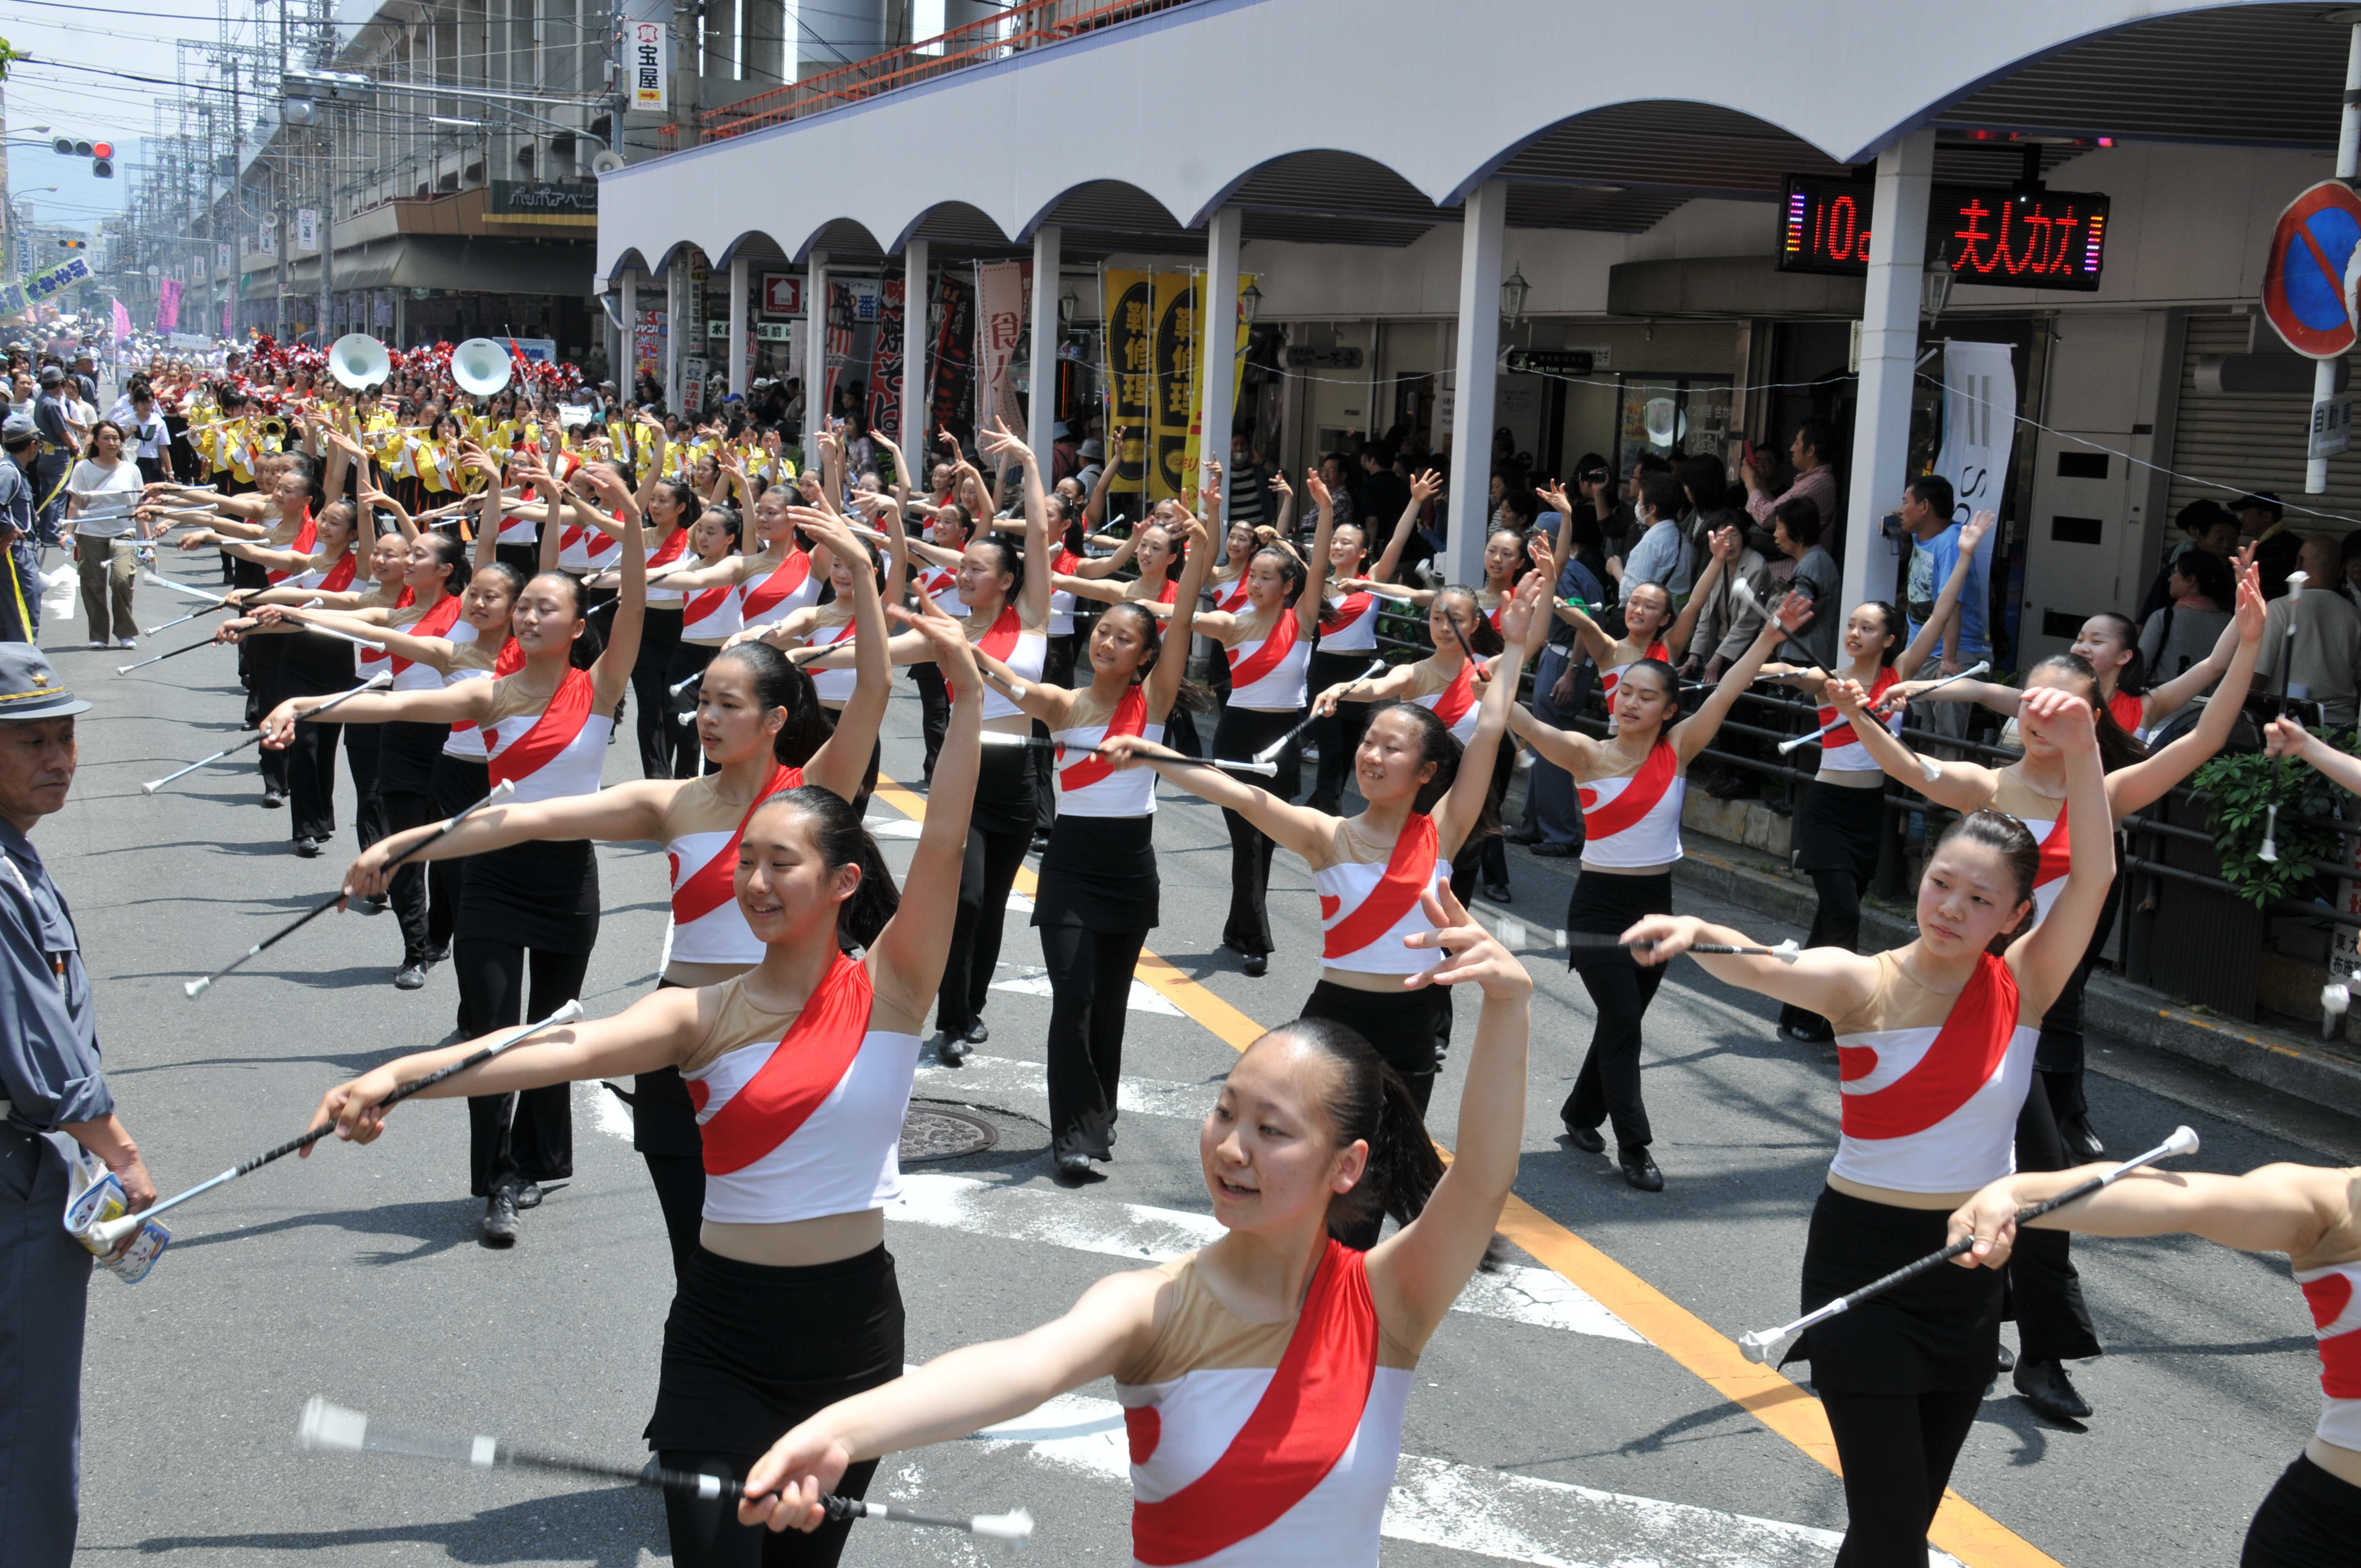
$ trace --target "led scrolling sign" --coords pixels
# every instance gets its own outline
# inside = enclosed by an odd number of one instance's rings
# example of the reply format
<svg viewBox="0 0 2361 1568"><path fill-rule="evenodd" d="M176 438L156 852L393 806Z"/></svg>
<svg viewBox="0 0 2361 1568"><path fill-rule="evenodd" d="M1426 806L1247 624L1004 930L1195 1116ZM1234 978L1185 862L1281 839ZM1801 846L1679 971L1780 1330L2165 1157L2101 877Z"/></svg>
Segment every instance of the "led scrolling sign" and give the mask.
<svg viewBox="0 0 2361 1568"><path fill-rule="evenodd" d="M2110 201L2104 193L1985 188L1937 184L1931 190L1927 226L1928 254L1947 254L1956 280L1983 284L2092 291L2101 285ZM1848 275L1865 274L1869 257L1874 185L1868 181L1791 175L1786 180L1778 267L1783 271Z"/></svg>

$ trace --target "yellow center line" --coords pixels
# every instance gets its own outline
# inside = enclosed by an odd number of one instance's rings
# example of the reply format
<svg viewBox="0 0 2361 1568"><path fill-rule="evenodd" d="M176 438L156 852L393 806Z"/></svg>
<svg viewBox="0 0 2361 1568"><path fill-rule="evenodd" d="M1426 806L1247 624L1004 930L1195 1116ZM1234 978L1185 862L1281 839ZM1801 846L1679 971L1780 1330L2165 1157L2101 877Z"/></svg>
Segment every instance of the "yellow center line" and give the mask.
<svg viewBox="0 0 2361 1568"><path fill-rule="evenodd" d="M1500 1234L1598 1302L1685 1368L1828 1470L1841 1475L1831 1429L1819 1400L1773 1367L1748 1362L1733 1341L1576 1234L1512 1193L1507 1201L1499 1227ZM2062 1568L2062 1564L1949 1489L1929 1533L1929 1541L1971 1568ZM1135 975L1231 1047L1242 1051L1268 1030L1152 950L1142 949ZM912 819L924 821L924 798L881 776L874 796ZM1019 868L1016 890L1031 897L1037 879L1030 868Z"/></svg>

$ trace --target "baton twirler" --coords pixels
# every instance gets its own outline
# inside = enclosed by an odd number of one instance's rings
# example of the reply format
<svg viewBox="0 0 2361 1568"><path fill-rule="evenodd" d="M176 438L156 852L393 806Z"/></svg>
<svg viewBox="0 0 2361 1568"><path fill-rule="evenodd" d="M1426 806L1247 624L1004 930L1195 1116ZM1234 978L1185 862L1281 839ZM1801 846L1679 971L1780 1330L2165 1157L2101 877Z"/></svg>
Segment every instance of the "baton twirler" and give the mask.
<svg viewBox="0 0 2361 1568"><path fill-rule="evenodd" d="M315 1395L306 1405L297 1438L301 1447L313 1451L395 1453L468 1464L477 1468L511 1467L589 1475L704 1499L741 1497L744 1485L734 1477L652 1466L618 1464L528 1449L489 1435L432 1432L393 1427ZM818 1499L830 1522L864 1518L918 1526L951 1529L1022 1552L1031 1538L1034 1521L1024 1508L999 1515L947 1517L921 1514L902 1507L829 1495Z"/></svg>
<svg viewBox="0 0 2361 1568"><path fill-rule="evenodd" d="M140 785L143 794L152 795L159 788L203 767L258 743L265 737L259 729L256 734L157 780ZM379 672L367 681L323 704L305 718L311 718L357 696L390 685L392 678L390 672Z"/></svg>
<svg viewBox="0 0 2361 1568"><path fill-rule="evenodd" d="M258 943L224 968L185 983L183 994L193 1000L217 981L321 915L340 905L348 896L340 891L324 900L275 933ZM452 831L471 816L515 793L514 780L503 780L494 785L486 797L456 814L429 837L387 863L387 872L396 869Z"/></svg>
<svg viewBox="0 0 2361 1568"><path fill-rule="evenodd" d="M138 1213L126 1215L93 1225L92 1234L111 1248L153 1216L244 1176L263 1166L305 1149L335 1131L336 1124L332 1121L244 1161ZM485 1061L540 1032L577 1020L584 1011L578 999L569 1001L548 1016L508 1033L463 1058L394 1090L375 1107L381 1111Z"/></svg>
<svg viewBox="0 0 2361 1568"><path fill-rule="evenodd" d="M1315 713L1300 723L1277 740L1257 751L1252 759L1257 764L1272 762L1287 746L1324 716ZM1345 700L1351 691L1357 689L1387 667L1384 659L1374 659L1365 672L1352 683L1339 697L1339 702Z"/></svg>
<svg viewBox="0 0 2361 1568"><path fill-rule="evenodd" d="M1813 744L1824 737L1850 726L1850 718L1841 717L1808 734L1779 742L1777 749L1784 755L1805 746ZM1918 695L1922 698L1952 683L1975 677L1987 673L1990 668L1989 661L1983 661L1934 683Z"/></svg>
<svg viewBox="0 0 2361 1568"><path fill-rule="evenodd" d="M1967 1236L1895 1270L1779 1328L1741 1333L1736 1343L1747 1360L1759 1364L1768 1361L1772 1350L1782 1341L1969 1252L1975 1243ZM2158 1146L2085 1180L2053 1198L2017 1211L2014 1218L2019 1226L2099 1190L2151 1162L2196 1152L2201 1145L2196 1132L2183 1124Z"/></svg>

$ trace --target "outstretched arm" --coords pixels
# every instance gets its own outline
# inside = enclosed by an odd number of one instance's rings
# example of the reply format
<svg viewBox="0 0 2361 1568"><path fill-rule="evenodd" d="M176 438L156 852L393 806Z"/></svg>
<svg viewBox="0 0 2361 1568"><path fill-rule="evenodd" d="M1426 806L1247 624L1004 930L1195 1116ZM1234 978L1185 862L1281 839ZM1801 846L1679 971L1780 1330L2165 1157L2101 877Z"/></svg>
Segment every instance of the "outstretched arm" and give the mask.
<svg viewBox="0 0 2361 1568"><path fill-rule="evenodd" d="M1451 787L1433 813L1439 850L1445 857L1455 857L1481 815L1490 789L1499 751L1509 726L1509 710L1515 707L1528 648L1526 638L1547 588L1539 573L1531 575L1502 611L1501 628L1508 648L1494 660L1480 706L1477 726L1464 751Z"/></svg>
<svg viewBox="0 0 2361 1568"><path fill-rule="evenodd" d="M2301 722L2289 717L2271 721L2266 728L2267 753L2273 757L2295 756L2348 791L2361 792L2361 759L2337 750L2320 738L2309 735Z"/></svg>
<svg viewBox="0 0 2361 1568"><path fill-rule="evenodd" d="M1107 737L1101 749L1115 772L1137 765L1151 765L1165 779L1210 802L1245 817L1279 845L1308 860L1323 851L1337 819L1326 813L1284 802L1265 789L1250 785L1215 769L1182 757L1176 751L1129 734Z"/></svg>
<svg viewBox="0 0 2361 1568"><path fill-rule="evenodd" d="M2299 1257L2317 1248L2350 1215L2352 1179L2346 1171L2290 1164L2272 1164L2240 1176L2142 1168L2098 1191L2030 1222L2034 1227L2122 1238L2187 1233L2236 1250L2279 1252ZM2113 1167L2101 1163L2060 1171L2019 1173L1993 1182L1950 1217L1950 1241L1973 1240L1971 1253L1956 1260L1963 1266L1998 1267L2007 1261L2017 1235L2016 1212L2059 1196Z"/></svg>
<svg viewBox="0 0 2361 1568"><path fill-rule="evenodd" d="M1695 713L1674 726L1667 738L1683 764L1688 763L1709 744L1740 696L1747 690L1773 646L1808 620L1809 603L1792 598L1783 603L1777 613L1768 618L1745 653L1733 663Z"/></svg>
<svg viewBox="0 0 2361 1568"><path fill-rule="evenodd" d="M2031 931L2011 943L2006 958L2019 981L2028 1011L2043 1012L2060 992L2087 951L2114 876L2114 837L2110 829L2088 830L2079 825L2107 825L2107 782L2097 749L2095 715L2083 698L2060 687L2037 687L2026 692L2019 724L2028 732L2054 741L2064 757L2068 813L2078 828L2070 833L2069 874L2062 891Z"/></svg>
<svg viewBox="0 0 2361 1568"><path fill-rule="evenodd" d="M980 762L983 685L962 629L949 617L928 606L917 616L896 607L895 616L927 642L953 697L952 710L928 796L927 816L905 883L909 891L955 888L964 856ZM904 899L878 938L867 959L879 1001L913 1031L922 1023L939 988L957 916L955 899L922 892Z"/></svg>
<svg viewBox="0 0 2361 1568"><path fill-rule="evenodd" d="M2145 760L2116 771L2107 778L2107 790L2115 817L2141 809L2159 798L2220 751L2241 710L2238 701L2210 701L2195 728ZM2239 585L2235 625L2241 639L2222 687L2225 694L2246 693L2260 654L2266 618L2257 569L2250 564L2244 569Z"/></svg>
<svg viewBox="0 0 2361 1568"><path fill-rule="evenodd" d="M1990 802L1998 784L1998 773L1976 763L1954 761L1932 762L1913 751L1869 713L1865 693L1858 684L1845 677L1828 684L1823 698L1850 721L1852 731L1883 772L1935 803L1963 813L1975 811Z"/></svg>

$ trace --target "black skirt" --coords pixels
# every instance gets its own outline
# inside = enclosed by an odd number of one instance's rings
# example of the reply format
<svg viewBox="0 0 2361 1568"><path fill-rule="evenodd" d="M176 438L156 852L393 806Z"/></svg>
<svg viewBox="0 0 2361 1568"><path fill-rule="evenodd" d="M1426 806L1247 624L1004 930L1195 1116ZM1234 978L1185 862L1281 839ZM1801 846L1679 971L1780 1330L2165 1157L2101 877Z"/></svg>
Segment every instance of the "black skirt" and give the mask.
<svg viewBox="0 0 2361 1568"><path fill-rule="evenodd" d="M797 1423L836 1401L899 1377L904 1361L905 1317L893 1257L882 1245L839 1262L803 1267L764 1266L725 1258L699 1247L687 1260L665 1325L656 1405L644 1433L652 1448L759 1455Z"/></svg>
<svg viewBox="0 0 2361 1568"><path fill-rule="evenodd" d="M277 658L273 665L272 705L294 696L332 696L343 694L357 684L354 644L313 631L258 636L258 643L276 644ZM336 723L339 717L333 715L321 722Z"/></svg>
<svg viewBox="0 0 2361 1568"><path fill-rule="evenodd" d="M457 757L446 751L437 756L431 776L430 799L433 808L440 817L447 817L484 799L489 791L489 766L485 760Z"/></svg>
<svg viewBox="0 0 2361 1568"><path fill-rule="evenodd" d="M1159 923L1159 882L1152 839L1154 816L1122 817L1078 817L1060 812L1040 861L1032 925L1036 927L1076 926L1110 933L1145 933Z"/></svg>
<svg viewBox="0 0 2361 1568"><path fill-rule="evenodd" d="M1031 838L1035 830L1038 803L1029 750L1018 747L987 747L983 751L970 823L972 828L994 834Z"/></svg>
<svg viewBox="0 0 2361 1568"><path fill-rule="evenodd" d="M2355 1541L2361 1539L2361 1488L2322 1468L2301 1453L2283 1473L2254 1517L2244 1543L2239 1568L2347 1568L2354 1562Z"/></svg>
<svg viewBox="0 0 2361 1568"><path fill-rule="evenodd" d="M1673 913L1670 871L1645 875L1626 875L1585 869L1579 875L1570 898L1566 922L1567 932L1617 937L1644 916ZM1569 969L1636 965L1628 948L1574 946L1569 950Z"/></svg>
<svg viewBox="0 0 2361 1568"><path fill-rule="evenodd" d="M1325 1019L1343 1024L1360 1034L1385 1062L1415 1086L1417 1078L1436 1072L1449 1044L1453 1021L1453 1004L1449 986L1430 985L1411 992L1367 992L1322 979L1303 1003L1299 1017Z"/></svg>
<svg viewBox="0 0 2361 1568"><path fill-rule="evenodd" d="M2001 1271L1942 1265L1806 1331L1786 1359L1809 1359L1814 1385L1823 1392L1890 1395L1982 1389L1995 1376L2004 1279ZM1823 1188L1810 1220L1802 1275L1801 1309L1807 1312L1946 1245L1949 1211L1907 1209L1874 1202Z"/></svg>
<svg viewBox="0 0 2361 1568"><path fill-rule="evenodd" d="M1301 718L1300 711L1269 711L1224 707L1217 727L1213 750L1214 758L1237 762L1252 761L1258 752L1295 728ZM1301 790L1300 740L1290 740L1276 759L1277 776L1245 773L1231 774L1242 782L1265 788L1281 799L1291 801Z"/></svg>
<svg viewBox="0 0 2361 1568"><path fill-rule="evenodd" d="M1816 780L1807 788L1794 820L1798 868L1806 872L1849 871L1865 883L1876 874L1883 815L1884 787L1855 789Z"/></svg>
<svg viewBox="0 0 2361 1568"><path fill-rule="evenodd" d="M544 952L588 952L594 948L599 924L599 886L594 845L587 840L530 841L468 857L456 912L455 938L497 940Z"/></svg>
<svg viewBox="0 0 2361 1568"><path fill-rule="evenodd" d="M448 724L399 721L374 727L383 732L380 742L379 793L431 795L436 768L451 733Z"/></svg>

